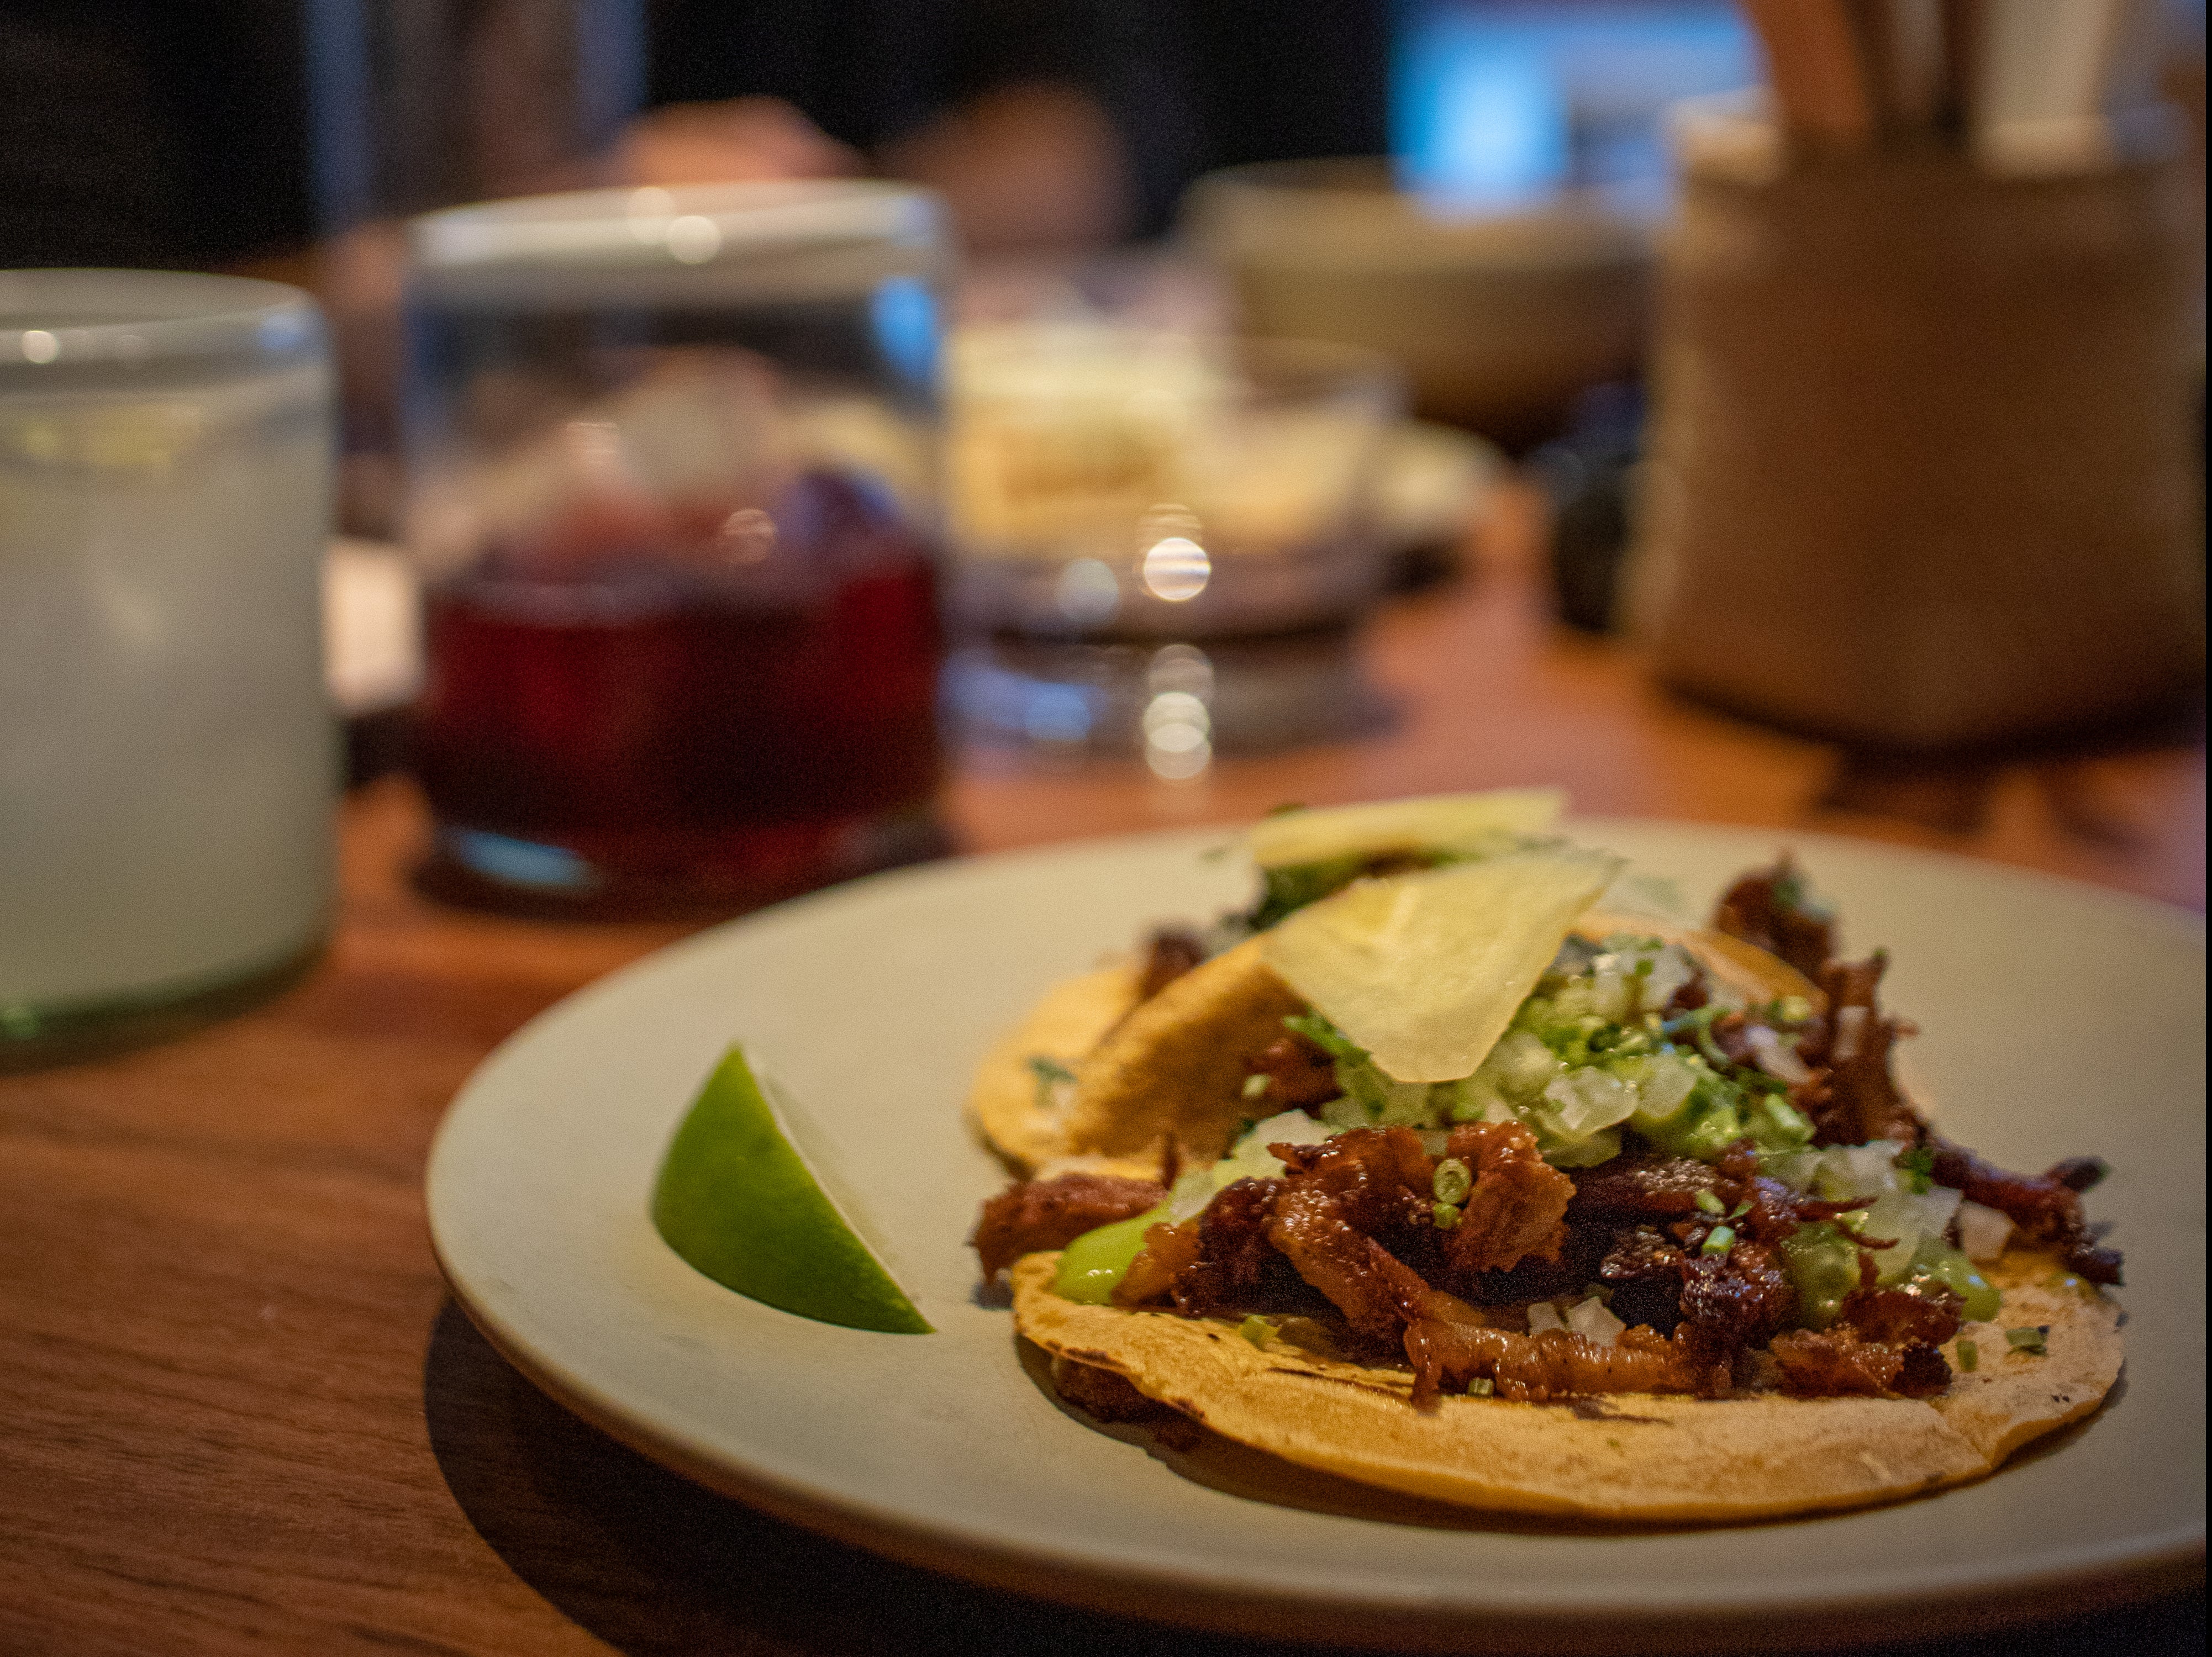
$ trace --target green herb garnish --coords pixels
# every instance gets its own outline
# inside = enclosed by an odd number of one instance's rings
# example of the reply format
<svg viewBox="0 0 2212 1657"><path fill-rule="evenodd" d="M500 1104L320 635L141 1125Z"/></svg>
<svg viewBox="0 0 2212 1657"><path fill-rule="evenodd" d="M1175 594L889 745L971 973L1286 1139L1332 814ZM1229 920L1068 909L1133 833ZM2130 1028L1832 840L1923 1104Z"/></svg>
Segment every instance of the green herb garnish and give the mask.
<svg viewBox="0 0 2212 1657"><path fill-rule="evenodd" d="M1041 1110L1050 1110L1054 1106L1053 1090L1059 1085L1074 1083L1077 1078L1069 1068L1048 1055L1036 1054L1029 1057L1026 1062L1035 1079L1036 1107Z"/></svg>

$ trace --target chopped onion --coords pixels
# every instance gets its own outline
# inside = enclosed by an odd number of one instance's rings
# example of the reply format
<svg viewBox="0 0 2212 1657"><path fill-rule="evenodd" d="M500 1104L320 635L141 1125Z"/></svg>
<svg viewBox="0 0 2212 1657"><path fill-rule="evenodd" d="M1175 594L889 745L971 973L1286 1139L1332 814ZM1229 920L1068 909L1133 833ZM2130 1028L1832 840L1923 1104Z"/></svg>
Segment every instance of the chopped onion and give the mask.
<svg viewBox="0 0 2212 1657"><path fill-rule="evenodd" d="M1898 1142L1883 1139L1856 1146L1832 1146L1820 1152L1822 1160L1812 1180L1814 1194L1828 1200L1852 1200L1877 1198L1897 1189L1895 1159L1902 1148Z"/></svg>
<svg viewBox="0 0 2212 1657"><path fill-rule="evenodd" d="M1775 1030L1762 1025L1753 1025L1746 1032L1759 1070L1794 1086L1810 1079L1812 1072L1790 1046Z"/></svg>
<svg viewBox="0 0 2212 1657"><path fill-rule="evenodd" d="M1970 1259L1978 1263L1996 1259L2005 1251L2014 1222L2001 1211L1962 1199L1956 1212L1955 1222L1961 1249Z"/></svg>
<svg viewBox="0 0 2212 1657"><path fill-rule="evenodd" d="M1528 1332L1533 1335L1549 1330L1563 1328L1565 1325L1555 1306L1547 1301L1531 1303L1528 1309Z"/></svg>
<svg viewBox="0 0 2212 1657"><path fill-rule="evenodd" d="M1526 1100L1540 1094L1548 1082L1564 1072L1564 1065L1541 1040L1526 1030L1509 1031L1486 1057L1477 1073L1494 1080L1498 1089L1511 1096Z"/></svg>
<svg viewBox="0 0 2212 1657"><path fill-rule="evenodd" d="M1599 1345L1612 1346L1626 1329L1625 1323L1611 1313L1601 1298L1593 1296L1570 1308L1563 1320L1567 1327Z"/></svg>
<svg viewBox="0 0 2212 1657"><path fill-rule="evenodd" d="M1694 1091L1700 1073L1684 1060L1671 1054L1661 1054L1644 1061L1634 1086L1638 1096L1637 1126L1644 1127L1664 1125L1678 1114Z"/></svg>
<svg viewBox="0 0 2212 1657"><path fill-rule="evenodd" d="M1877 1282L1884 1287L1902 1280L1910 1272L1912 1255L1923 1237L1942 1237L1961 1199L1958 1191L1940 1186L1923 1194L1893 1190L1883 1194L1869 1206L1859 1233L1868 1240L1894 1240L1895 1246L1875 1253Z"/></svg>
<svg viewBox="0 0 2212 1657"><path fill-rule="evenodd" d="M1582 1067L1554 1078L1543 1089L1542 1099L1554 1108L1560 1124L1571 1136L1583 1137L1626 1120L1635 1111L1638 1102L1637 1094L1619 1079L1599 1068Z"/></svg>
<svg viewBox="0 0 2212 1657"><path fill-rule="evenodd" d="M1241 1135L1228 1155L1210 1166L1187 1170L1176 1181L1168 1200L1168 1217L1178 1223L1203 1211L1216 1193L1241 1178L1269 1178L1281 1174L1285 1165L1267 1149L1271 1144L1319 1144L1331 1136L1331 1126L1295 1109L1278 1114L1254 1125Z"/></svg>
<svg viewBox="0 0 2212 1657"><path fill-rule="evenodd" d="M1834 1035L1831 1052L1832 1060L1836 1063L1846 1062L1857 1057L1869 1011L1866 1007L1848 1005L1837 1010L1834 1021Z"/></svg>
<svg viewBox="0 0 2212 1657"><path fill-rule="evenodd" d="M1669 1004L1676 992L1695 977L1698 969L1686 951L1679 944L1668 944L1651 957L1652 968L1640 991L1641 1004L1649 1011L1662 1011Z"/></svg>
<svg viewBox="0 0 2212 1657"><path fill-rule="evenodd" d="M1601 956L1592 981L1591 992L1594 1011L1610 1023L1619 1023L1629 1017L1633 1003L1633 993L1628 976L1614 962L1614 957Z"/></svg>

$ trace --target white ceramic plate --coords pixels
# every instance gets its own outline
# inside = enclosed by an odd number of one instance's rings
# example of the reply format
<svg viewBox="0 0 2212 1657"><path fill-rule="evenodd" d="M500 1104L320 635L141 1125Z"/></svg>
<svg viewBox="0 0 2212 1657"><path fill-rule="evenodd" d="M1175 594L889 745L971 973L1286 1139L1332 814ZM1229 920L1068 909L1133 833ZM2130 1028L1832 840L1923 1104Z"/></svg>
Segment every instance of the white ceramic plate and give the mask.
<svg viewBox="0 0 2212 1657"><path fill-rule="evenodd" d="M2128 1255L2128 1368L2104 1411L1978 1484L1875 1511L1731 1529L1626 1530L1492 1518L1400 1501L1211 1440L1179 1451L1135 1429L1100 1429L1061 1407L1018 1349L1006 1310L980 1302L966 1231L1002 1174L960 1119L969 1073L985 1045L1043 990L1164 919L1204 916L1249 895L1237 860L1201 857L1223 835L1143 838L946 865L866 881L747 919L666 950L562 1002L501 1047L463 1089L436 1139L427 1193L436 1248L457 1296L491 1339L552 1396L648 1454L752 1503L882 1552L1000 1585L1107 1609L1308 1638L1653 1648L1773 1635L1905 1637L2146 1590L2201 1569L2203 1516L2203 932L2196 918L2115 895L1954 859L1808 836L1596 820L1576 830L1675 883L1685 918L1787 838L1841 909L1850 948L1892 947L1889 1004L1922 1023L1909 1069L1942 1126L2005 1165L2037 1169L2069 1153L2104 1154L2116 1172L2089 1199ZM696 1089L733 1038L787 1086L812 1147L887 1246L888 1264L938 1331L928 1337L871 1334L807 1321L738 1296L692 1271L660 1242L646 1212L659 1158Z"/></svg>

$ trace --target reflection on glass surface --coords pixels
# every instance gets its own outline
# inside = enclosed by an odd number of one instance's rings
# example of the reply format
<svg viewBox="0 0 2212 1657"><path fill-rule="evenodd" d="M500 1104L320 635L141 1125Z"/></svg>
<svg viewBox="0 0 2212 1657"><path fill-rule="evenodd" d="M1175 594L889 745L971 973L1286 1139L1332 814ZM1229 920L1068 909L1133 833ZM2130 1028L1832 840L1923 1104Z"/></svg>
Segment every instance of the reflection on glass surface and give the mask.
<svg viewBox="0 0 2212 1657"><path fill-rule="evenodd" d="M1184 642L1164 646L1153 653L1146 669L1146 687L1154 693L1182 690L1201 698L1211 698L1216 680L1211 659L1199 647Z"/></svg>
<svg viewBox="0 0 2212 1657"><path fill-rule="evenodd" d="M1167 780L1187 780L1204 772L1211 763L1210 716L1204 704L1188 693L1168 692L1152 699L1143 716L1146 764L1155 774Z"/></svg>
<svg viewBox="0 0 2212 1657"><path fill-rule="evenodd" d="M1142 761L1155 776L1182 781L1206 772L1217 756L1273 753L1311 742L1355 739L1388 725L1389 706L1364 679L1348 629L1318 629L1300 634L1212 641L1206 650L1182 641L1156 646L1125 642L1026 640L1005 634L977 640L949 659L945 685L945 712L964 743L1018 751L1049 768L1096 760Z"/></svg>
<svg viewBox="0 0 2212 1657"><path fill-rule="evenodd" d="M1093 557L1071 561L1060 572L1054 585L1054 606L1067 622L1079 628L1094 627L1110 620L1120 605L1119 583L1110 567Z"/></svg>
<svg viewBox="0 0 2212 1657"><path fill-rule="evenodd" d="M1030 739L1042 744L1062 745L1080 744L1090 733L1093 719L1090 697L1078 686L1060 684L1041 684L1035 687L1021 713L1023 731Z"/></svg>
<svg viewBox="0 0 2212 1657"><path fill-rule="evenodd" d="M1140 578L1147 592L1166 602L1182 603L1194 598L1206 588L1211 574L1211 562L1204 548L1187 537L1175 536L1160 539L1147 549L1140 562Z"/></svg>

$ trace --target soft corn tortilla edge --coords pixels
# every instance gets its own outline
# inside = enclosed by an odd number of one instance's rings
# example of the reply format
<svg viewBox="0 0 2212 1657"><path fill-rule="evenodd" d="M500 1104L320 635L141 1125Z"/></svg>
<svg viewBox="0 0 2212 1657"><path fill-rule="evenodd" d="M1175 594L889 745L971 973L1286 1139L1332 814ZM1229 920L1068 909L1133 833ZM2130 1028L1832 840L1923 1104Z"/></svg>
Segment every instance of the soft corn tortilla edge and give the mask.
<svg viewBox="0 0 2212 1657"><path fill-rule="evenodd" d="M1966 1326L1960 1338L1977 1341L1982 1363L1936 1400L1743 1394L1721 1400L1628 1393L1546 1405L1448 1396L1431 1411L1413 1408L1409 1372L1353 1364L1273 1336L1255 1345L1232 1322L1069 1302L1051 1291L1056 1254L1031 1254L1012 1268L1014 1318L1019 1334L1058 1357L1115 1372L1143 1393L1230 1438L1290 1461L1376 1486L1479 1508L1632 1522L1743 1521L1883 1503L1986 1476L2021 1446L2095 1410L2117 1381L2121 1360L2117 1307L2094 1290L2020 1287L1996 1323ZM2002 1328L2029 1316L2049 1326L2045 1357L2011 1353ZM2023 1285L2056 1269L2049 1256L2007 1256L2008 1278Z"/></svg>
<svg viewBox="0 0 2212 1657"><path fill-rule="evenodd" d="M1251 1057L1282 1035L1282 1019L1304 1010L1302 999L1267 966L1255 938L1212 957L1135 1006L1078 1066L1074 1096L1065 1114L1064 1133L1070 1151L1158 1158L1164 1140L1172 1137L1189 1160L1210 1162L1225 1153L1238 1122L1251 1113L1241 1092Z"/></svg>
<svg viewBox="0 0 2212 1657"><path fill-rule="evenodd" d="M1133 1172L1158 1168L1163 1138L1171 1133L1189 1157L1209 1160L1222 1154L1237 1122L1249 1113L1239 1093L1247 1060L1279 1035L1281 1017L1304 1010L1300 998L1263 963L1255 938L1202 963L1145 1001L1137 998L1140 972L1133 963L1112 964L1056 985L986 1054L972 1083L968 1114L989 1144L1018 1173L1075 1156ZM1684 944L1717 976L1747 995L1802 995L1819 1006L1821 992L1787 964L1723 934L1635 916L1592 911L1576 924L1576 933L1596 940L1619 932L1656 936ZM1077 1073L1074 1096L1056 1108L1047 1103L1030 1061L1042 1055Z"/></svg>
<svg viewBox="0 0 2212 1657"><path fill-rule="evenodd" d="M1069 1155L1063 1110L1052 1108L1030 1061L1042 1056L1074 1071L1114 1026L1138 1005L1139 971L1133 963L1117 962L1060 982L1048 992L1011 1030L992 1045L977 1067L968 1101L968 1114L986 1141L1018 1173L1028 1174L1047 1162Z"/></svg>

